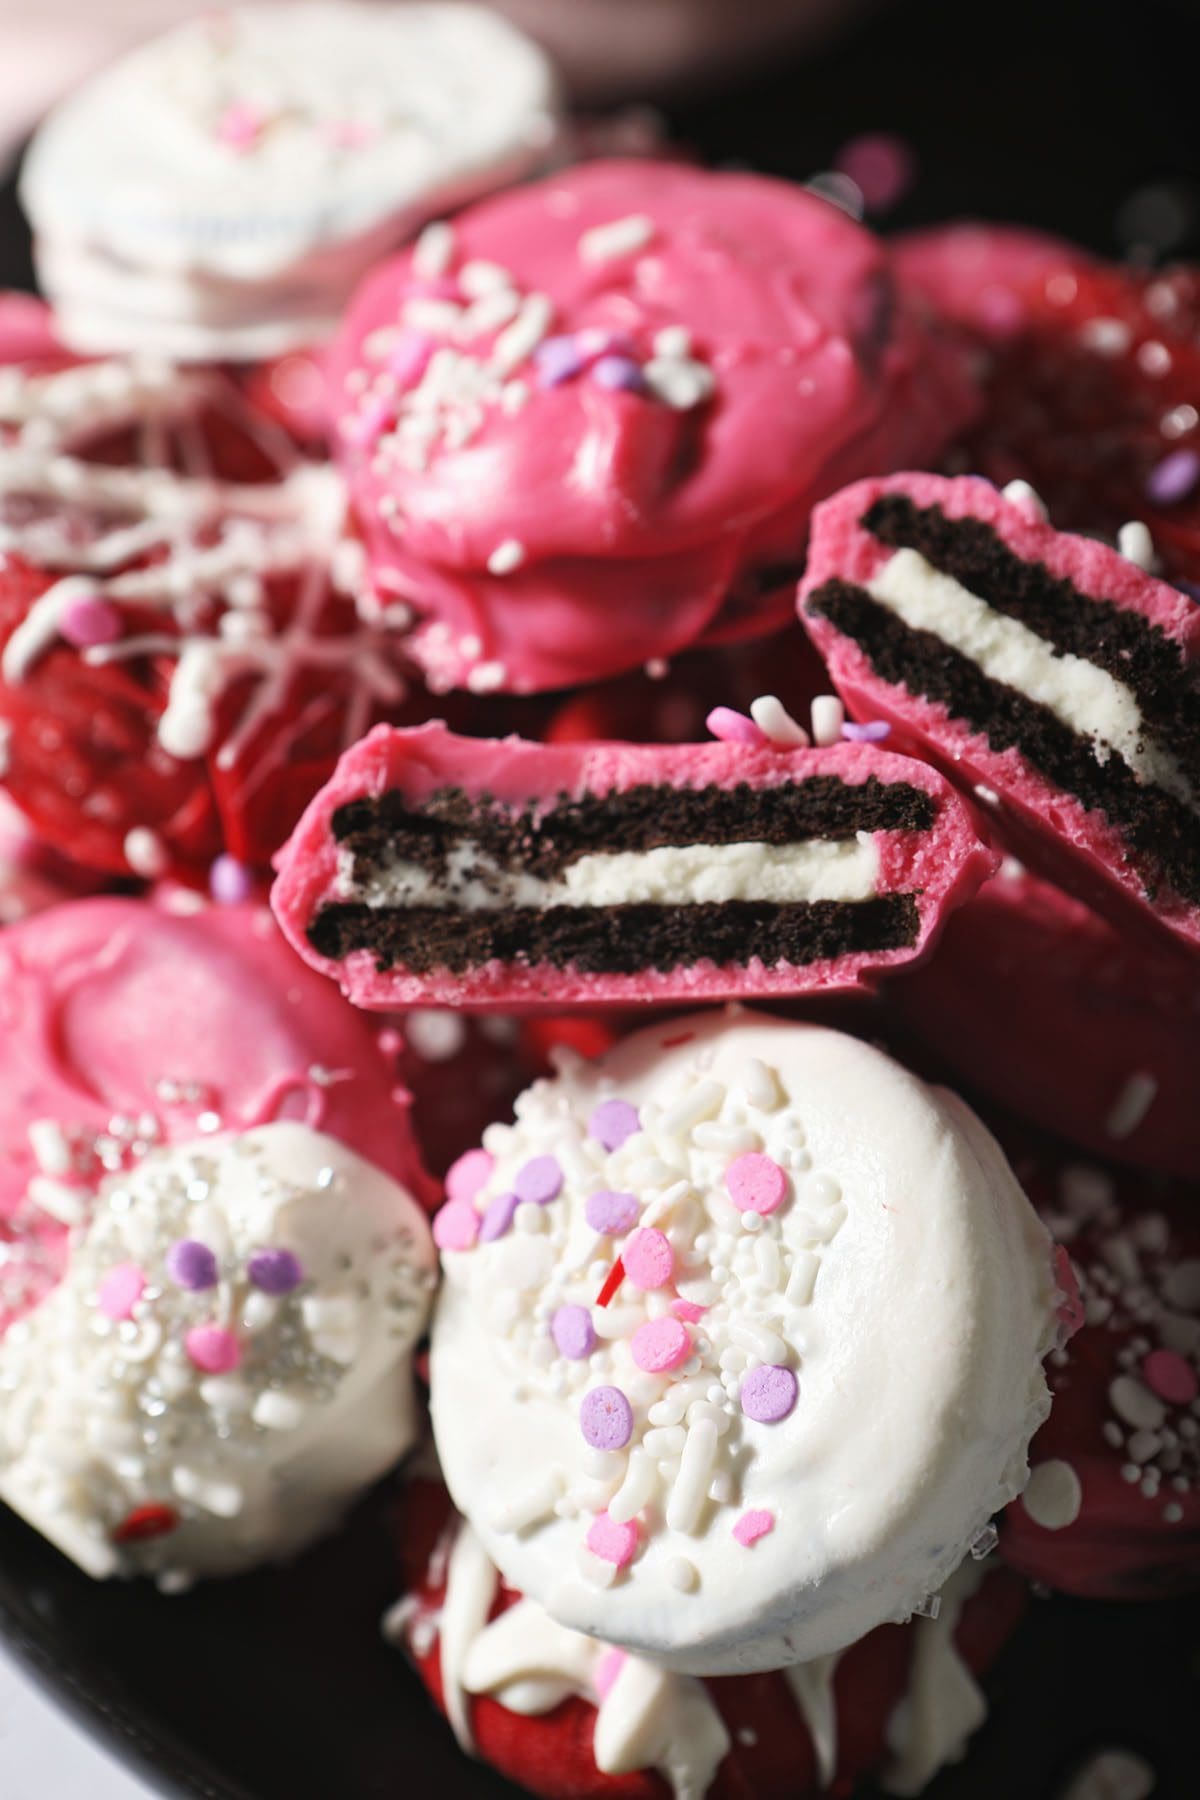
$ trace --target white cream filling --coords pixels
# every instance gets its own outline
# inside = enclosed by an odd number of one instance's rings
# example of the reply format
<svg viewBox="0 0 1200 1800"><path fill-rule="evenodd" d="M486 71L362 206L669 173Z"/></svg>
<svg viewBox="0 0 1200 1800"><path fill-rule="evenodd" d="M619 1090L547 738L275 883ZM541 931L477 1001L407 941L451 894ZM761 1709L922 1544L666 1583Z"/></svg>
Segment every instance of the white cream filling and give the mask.
<svg viewBox="0 0 1200 1800"><path fill-rule="evenodd" d="M1150 738L1135 696L1126 685L1092 663L1072 654L1058 654L1048 642L1018 621L1001 614L950 576L937 570L913 549L899 549L866 588L874 599L911 628L929 632L970 659L989 679L1006 684L1047 708L1067 728L1093 742L1098 762L1104 763L1115 753L1141 781L1159 787L1193 808L1198 800L1178 761Z"/></svg>
<svg viewBox="0 0 1200 1800"><path fill-rule="evenodd" d="M394 860L362 882L355 880L351 855L343 856L342 887L356 899L372 907L428 906L483 911L512 907L543 908L551 906L600 907L634 903L670 905L754 901L778 903L823 901L858 902L876 896L879 874L878 849L870 833L842 841L817 840L780 846L754 841L717 845L664 846L643 852L608 852L582 856L553 881L500 867L469 841L451 852L445 875L433 875L413 862Z"/></svg>

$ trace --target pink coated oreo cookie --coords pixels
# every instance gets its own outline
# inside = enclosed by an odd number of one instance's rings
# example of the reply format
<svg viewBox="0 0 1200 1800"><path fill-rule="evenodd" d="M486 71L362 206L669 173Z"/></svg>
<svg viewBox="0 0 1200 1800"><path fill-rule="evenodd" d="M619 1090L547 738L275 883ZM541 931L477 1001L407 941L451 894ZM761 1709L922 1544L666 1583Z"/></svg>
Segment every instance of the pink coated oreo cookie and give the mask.
<svg viewBox="0 0 1200 1800"><path fill-rule="evenodd" d="M1027 496L1008 498L981 479L907 475L852 486L818 511L799 611L852 714L889 720L898 738L969 782L1019 854L1118 919L1152 928L1194 951L1200 938L1200 604L1102 543L1053 531Z"/></svg>
<svg viewBox="0 0 1200 1800"><path fill-rule="evenodd" d="M1097 1156L1188 1179L1200 1180L1200 1135L1196 1128L1195 1070L1200 1062L1200 1017L1193 984L1182 978L1176 956L1159 954L1116 930L1082 903L1016 865L1006 864L950 922L933 959L890 987L889 998L920 1037L941 1054L961 1082Z"/></svg>
<svg viewBox="0 0 1200 1800"><path fill-rule="evenodd" d="M272 905L295 949L365 1007L452 1005L484 1010L853 990L928 951L948 910L966 898L995 864L961 802L930 767L859 743L796 752L724 743L688 746L552 745L459 738L437 723L411 731L376 731L347 754L280 857ZM767 1170L758 1170L751 1210L777 1205Z"/></svg>
<svg viewBox="0 0 1200 1800"><path fill-rule="evenodd" d="M932 457L971 407L971 391L953 351L943 355L894 284L885 250L835 207L782 182L671 165L598 160L473 207L370 275L350 307L329 363L339 453L356 500L380 601L403 599L419 618L412 646L434 689L533 691L602 678L690 646L761 632L781 620L782 570L800 563L812 501L859 474Z"/></svg>
<svg viewBox="0 0 1200 1800"><path fill-rule="evenodd" d="M0 975L5 1005L6 1079L0 1087L0 1231L9 1242L0 1285L0 1320L6 1322L41 1297L58 1277L68 1226L84 1217L97 1184L158 1147L294 1119L339 1140L426 1199L432 1187L419 1166L409 1123L409 1096L367 1022L295 959L264 908L248 905L173 912L148 900L96 899L67 902L7 928L0 937ZM180 1240L168 1261L176 1285L199 1291L207 1277L199 1246ZM121 1317L138 1299L133 1268L103 1298L109 1317ZM263 1263L260 1282L277 1293L288 1271Z"/></svg>

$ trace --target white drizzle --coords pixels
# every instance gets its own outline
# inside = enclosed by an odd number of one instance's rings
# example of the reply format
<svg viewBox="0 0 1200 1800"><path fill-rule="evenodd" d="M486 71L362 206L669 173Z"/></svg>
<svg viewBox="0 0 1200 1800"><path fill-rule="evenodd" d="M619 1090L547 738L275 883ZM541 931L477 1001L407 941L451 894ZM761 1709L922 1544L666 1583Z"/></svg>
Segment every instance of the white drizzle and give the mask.
<svg viewBox="0 0 1200 1800"><path fill-rule="evenodd" d="M220 702L233 682L254 676L242 713L219 749L218 764L232 769L263 722L281 711L294 676L304 668L349 675L352 696L344 726L347 745L361 735L375 706L396 705L405 693L386 632L359 619L342 635L319 635L319 623L333 593L357 598L362 562L346 533L346 500L335 470L299 460L284 435L252 413L223 377L179 370L157 360L129 358L44 374L13 367L0 370L0 426L9 431L0 453L0 549L62 575L35 600L5 646L0 671L8 683L17 685L58 641L67 609L83 598L163 613L164 630L119 637L78 651L89 667L160 653L177 657L157 735L165 752L185 761L212 749ZM240 484L218 480L210 470L199 425L201 407L220 412L269 457L279 474L274 482ZM87 461L77 450L101 433L137 425L141 466L117 467ZM298 597L283 628L277 627L266 604L267 584L284 576L300 583ZM191 472L181 474L161 461L173 441ZM82 513L96 532L82 543L75 523Z"/></svg>

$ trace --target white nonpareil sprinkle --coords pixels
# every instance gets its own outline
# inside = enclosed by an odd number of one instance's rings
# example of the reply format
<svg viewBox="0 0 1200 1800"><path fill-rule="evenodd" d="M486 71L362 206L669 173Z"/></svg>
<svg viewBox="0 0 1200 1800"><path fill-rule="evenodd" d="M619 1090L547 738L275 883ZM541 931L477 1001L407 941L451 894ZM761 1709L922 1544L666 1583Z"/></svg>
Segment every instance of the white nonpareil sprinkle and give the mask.
<svg viewBox="0 0 1200 1800"><path fill-rule="evenodd" d="M1128 1137L1143 1123L1157 1094L1158 1084L1154 1076L1144 1071L1138 1071L1128 1077L1106 1119L1105 1128L1109 1136L1119 1140Z"/></svg>
<svg viewBox="0 0 1200 1800"><path fill-rule="evenodd" d="M413 271L422 279L435 279L445 274L454 255L455 237L452 227L446 221L435 221L424 228L417 239L412 256Z"/></svg>
<svg viewBox="0 0 1200 1800"><path fill-rule="evenodd" d="M1099 1751L1078 1771L1061 1793L1060 1800L1145 1800L1154 1790L1157 1778L1153 1767L1142 1757L1129 1750L1115 1748Z"/></svg>
<svg viewBox="0 0 1200 1800"><path fill-rule="evenodd" d="M1156 564L1156 556L1152 537L1147 526L1142 521L1131 521L1120 527L1117 536L1117 547L1119 554L1144 572L1152 572Z"/></svg>
<svg viewBox="0 0 1200 1800"><path fill-rule="evenodd" d="M502 541L492 552L487 560L487 569L493 575L502 576L518 569L526 561L526 550L522 542L514 537Z"/></svg>
<svg viewBox="0 0 1200 1800"><path fill-rule="evenodd" d="M655 232L653 221L645 214L634 214L590 228L581 235L578 244L579 259L588 264L597 264L635 253L648 245L653 239Z"/></svg>
<svg viewBox="0 0 1200 1800"><path fill-rule="evenodd" d="M644 365L643 373L647 386L656 398L673 410L688 411L708 400L715 390L715 376L705 364L689 359L656 356Z"/></svg>
<svg viewBox="0 0 1200 1800"><path fill-rule="evenodd" d="M123 853L132 872L147 879L155 879L164 873L168 865L168 857L164 846L157 834L145 827L135 827L126 834L123 844Z"/></svg>
<svg viewBox="0 0 1200 1800"><path fill-rule="evenodd" d="M1022 510L1029 516L1043 523L1048 521L1048 510L1045 503L1035 489L1027 482L1019 479L1008 482L1002 491L1004 499Z"/></svg>
<svg viewBox="0 0 1200 1800"><path fill-rule="evenodd" d="M773 745L784 748L807 748L810 741L808 734L786 710L779 699L774 694L757 697L751 704L750 713L754 722Z"/></svg>
<svg viewBox="0 0 1200 1800"><path fill-rule="evenodd" d="M813 742L820 747L829 747L839 742L845 720L845 709L841 699L833 695L823 695L815 698L811 706L811 725Z"/></svg>

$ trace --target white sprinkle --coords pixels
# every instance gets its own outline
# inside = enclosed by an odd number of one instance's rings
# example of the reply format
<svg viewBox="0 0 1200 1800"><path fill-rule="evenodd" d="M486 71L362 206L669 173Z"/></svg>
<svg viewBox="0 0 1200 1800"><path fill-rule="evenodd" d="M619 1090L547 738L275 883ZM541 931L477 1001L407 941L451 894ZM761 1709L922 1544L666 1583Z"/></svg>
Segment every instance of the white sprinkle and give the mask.
<svg viewBox="0 0 1200 1800"><path fill-rule="evenodd" d="M494 343L489 361L492 371L503 379L512 374L529 358L548 332L553 316L552 304L547 296L535 293L527 296L517 317L499 335Z"/></svg>
<svg viewBox="0 0 1200 1800"><path fill-rule="evenodd" d="M715 390L716 383L712 371L705 365L692 360L679 360L655 357L644 366L643 373L647 386L656 398L673 410L688 411L708 400Z"/></svg>
<svg viewBox="0 0 1200 1800"><path fill-rule="evenodd" d="M677 360L689 358L692 347L692 338L686 327L676 325L663 328L655 334L653 341L653 350L656 357Z"/></svg>
<svg viewBox="0 0 1200 1800"><path fill-rule="evenodd" d="M652 1453L647 1446L631 1453L624 1481L609 1501L608 1514L614 1522L620 1524L633 1519L654 1497L659 1482Z"/></svg>
<svg viewBox="0 0 1200 1800"><path fill-rule="evenodd" d="M1135 566L1148 573L1155 568L1156 556L1152 537L1147 526L1142 521L1131 521L1121 526L1117 535L1117 548L1120 555Z"/></svg>
<svg viewBox="0 0 1200 1800"><path fill-rule="evenodd" d="M467 1027L461 1015L447 1009L417 1009L407 1015L404 1022L404 1035L411 1049L425 1061L436 1063L451 1060L465 1049L467 1041Z"/></svg>
<svg viewBox="0 0 1200 1800"><path fill-rule="evenodd" d="M785 1363L788 1353L788 1348L784 1340L757 1319L740 1319L730 1325L730 1336L734 1343L758 1357L765 1363L777 1365Z"/></svg>
<svg viewBox="0 0 1200 1800"><path fill-rule="evenodd" d="M633 214L591 228L583 233L578 240L578 253L582 261L589 264L597 264L635 253L650 244L655 234L654 222L645 214Z"/></svg>
<svg viewBox="0 0 1200 1800"><path fill-rule="evenodd" d="M665 1565L664 1572L668 1583L680 1592L692 1592L697 1585L699 1577L695 1565L685 1557L672 1557Z"/></svg>
<svg viewBox="0 0 1200 1800"><path fill-rule="evenodd" d="M642 1442L644 1448L648 1454L656 1459L682 1455L685 1445L687 1435L682 1424L648 1430L644 1435Z"/></svg>
<svg viewBox="0 0 1200 1800"><path fill-rule="evenodd" d="M664 1133L674 1135L687 1131L703 1120L711 1118L718 1112L725 1097L726 1091L723 1084L709 1078L700 1081L664 1112L659 1123Z"/></svg>
<svg viewBox="0 0 1200 1800"><path fill-rule="evenodd" d="M795 1252L785 1294L788 1301L799 1308L811 1303L816 1277L820 1266L818 1257L809 1250L801 1249Z"/></svg>
<svg viewBox="0 0 1200 1800"><path fill-rule="evenodd" d="M713 1473L719 1439L716 1427L710 1420L700 1419L688 1429L678 1474L673 1485L666 1512L668 1529L691 1533L697 1528Z"/></svg>
<svg viewBox="0 0 1200 1800"><path fill-rule="evenodd" d="M154 879L163 874L167 866L168 860L165 848L157 834L147 828L135 827L126 834L123 845L123 853L130 868L134 873L147 879Z"/></svg>
<svg viewBox="0 0 1200 1800"><path fill-rule="evenodd" d="M481 259L473 259L464 264L458 274L458 281L461 292L469 299L478 299L494 293L510 289L514 283L511 273L501 265Z"/></svg>
<svg viewBox="0 0 1200 1800"><path fill-rule="evenodd" d="M1110 1383L1108 1394L1113 1410L1125 1423L1138 1430L1155 1431L1161 1429L1166 1415L1164 1406L1140 1380L1128 1375L1120 1375Z"/></svg>
<svg viewBox="0 0 1200 1800"><path fill-rule="evenodd" d="M1128 324L1118 318L1102 317L1087 321L1080 331L1080 338L1086 348L1101 356L1112 357L1123 355L1131 343L1131 330Z"/></svg>
<svg viewBox="0 0 1200 1800"><path fill-rule="evenodd" d="M764 695L757 698L751 703L750 712L752 718L767 739L774 745L781 748L807 748L810 741L807 733L788 712L775 695Z"/></svg>
<svg viewBox="0 0 1200 1800"><path fill-rule="evenodd" d="M29 1143L39 1169L48 1176L61 1177L71 1173L73 1165L70 1141L57 1121L47 1118L32 1121L28 1127Z"/></svg>
<svg viewBox="0 0 1200 1800"><path fill-rule="evenodd" d="M466 684L469 691L476 694L492 692L502 688L507 677L507 672L504 664L498 661L489 661L477 664L468 671Z"/></svg>
<svg viewBox="0 0 1200 1800"><path fill-rule="evenodd" d="M1200 1310L1200 1259L1190 1258L1180 1262L1162 1277L1162 1294L1170 1306L1186 1313Z"/></svg>
<svg viewBox="0 0 1200 1800"><path fill-rule="evenodd" d="M1143 1123L1157 1094L1158 1086L1156 1078L1147 1072L1138 1071L1128 1077L1106 1119L1105 1126L1108 1135L1119 1140L1128 1137Z"/></svg>
<svg viewBox="0 0 1200 1800"><path fill-rule="evenodd" d="M504 1533L520 1532L551 1517L565 1490L566 1482L563 1470L556 1465L549 1468L519 1493L502 1502L492 1513L491 1524L494 1530Z"/></svg>
<svg viewBox="0 0 1200 1800"><path fill-rule="evenodd" d="M513 572L523 564L526 559L526 550L524 545L519 539L511 538L502 541L492 552L487 560L487 570L494 575L501 576Z"/></svg>
<svg viewBox="0 0 1200 1800"><path fill-rule="evenodd" d="M1148 1463L1163 1447L1163 1438L1158 1432L1142 1429L1133 1432L1128 1441L1127 1452L1130 1459L1140 1464Z"/></svg>
<svg viewBox="0 0 1200 1800"><path fill-rule="evenodd" d="M175 1492L183 1499L218 1517L235 1518L242 1509L244 1497L241 1489L234 1484L206 1477L183 1465L177 1465L172 1474L172 1484Z"/></svg>
<svg viewBox="0 0 1200 1800"><path fill-rule="evenodd" d="M764 1232L759 1236L754 1248L755 1262L758 1275L764 1286L769 1292L778 1287L780 1276L780 1256L778 1242L774 1237Z"/></svg>
<svg viewBox="0 0 1200 1800"><path fill-rule="evenodd" d="M781 1099L777 1071L756 1057L748 1057L742 1067L739 1082L748 1102L760 1111L770 1113L779 1106Z"/></svg>
<svg viewBox="0 0 1200 1800"><path fill-rule="evenodd" d="M86 1215L85 1201L86 1189L68 1185L49 1177L35 1176L30 1181L27 1188L28 1199L63 1224L70 1226L80 1223Z"/></svg>
<svg viewBox="0 0 1200 1800"><path fill-rule="evenodd" d="M815 698L811 706L811 727L813 742L820 747L828 747L840 742L845 716L845 709L841 699L833 695L823 695Z"/></svg>
<svg viewBox="0 0 1200 1800"><path fill-rule="evenodd" d="M1180 1522L1183 1517L1183 1508L1176 1502L1169 1502L1163 1511L1163 1517L1166 1522L1174 1524Z"/></svg>
<svg viewBox="0 0 1200 1800"><path fill-rule="evenodd" d="M1078 1476L1070 1464L1060 1459L1052 1459L1035 1467L1022 1496L1023 1507L1034 1522L1045 1529L1054 1531L1067 1527L1078 1517L1082 1502L1082 1487Z"/></svg>
<svg viewBox="0 0 1200 1800"><path fill-rule="evenodd" d="M260 1393L254 1404L251 1415L253 1422L266 1429L284 1431L296 1430L306 1417L307 1407L305 1401L297 1396L276 1390L266 1389Z"/></svg>
<svg viewBox="0 0 1200 1800"><path fill-rule="evenodd" d="M1033 487L1027 481L1017 479L1009 482L1002 491L1004 499L1024 512L1031 518L1043 523L1048 520L1048 510L1044 502Z"/></svg>
<svg viewBox="0 0 1200 1800"><path fill-rule="evenodd" d="M455 236L452 227L445 221L436 221L426 226L417 238L412 257L413 272L423 279L436 279L446 273L454 254L455 246Z"/></svg>
<svg viewBox="0 0 1200 1800"><path fill-rule="evenodd" d="M1077 1773L1062 1793L1061 1800L1144 1800L1153 1792L1157 1779L1153 1767L1139 1755L1125 1749L1106 1749L1095 1754Z"/></svg>

